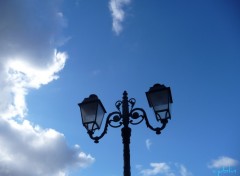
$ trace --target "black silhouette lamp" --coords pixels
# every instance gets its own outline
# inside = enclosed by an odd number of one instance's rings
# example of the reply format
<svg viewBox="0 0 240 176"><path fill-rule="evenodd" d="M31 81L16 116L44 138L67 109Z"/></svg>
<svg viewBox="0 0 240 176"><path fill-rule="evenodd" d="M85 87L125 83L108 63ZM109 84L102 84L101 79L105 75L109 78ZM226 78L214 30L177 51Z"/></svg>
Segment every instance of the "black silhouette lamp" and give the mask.
<svg viewBox="0 0 240 176"><path fill-rule="evenodd" d="M105 125L102 132L98 137L95 133L95 130L99 130L101 126L103 119L104 115L106 111L102 103L95 94L90 95L89 97L84 99L81 103L78 104L80 108L83 126L87 129L87 132L90 138L96 143L106 134L109 126L115 128L122 127L121 131L123 147L123 158L124 163L123 168L124 169L123 174L125 176L131 176L130 157L130 144L131 130L130 125L137 125L144 121L145 121L147 127L159 135L166 126L169 119L171 119L170 105L173 103L172 98L170 87L166 87L160 84L156 84L150 88L146 95L148 100L149 106L153 108L157 121L160 122L158 127L154 127L150 124L146 113L143 108L135 108L136 99L132 98L129 99L127 91L124 90L122 100L118 100L115 104L116 110L108 114L108 115L105 121Z"/></svg>
<svg viewBox="0 0 240 176"><path fill-rule="evenodd" d="M80 111L81 109L82 122L87 131L91 131L93 133L96 129L100 129L104 115L106 112L106 111L103 105L96 95L92 94L87 98L84 99L82 103L79 103Z"/></svg>
<svg viewBox="0 0 240 176"><path fill-rule="evenodd" d="M148 100L149 106L153 108L157 121L160 121L164 119L171 119L171 112L170 110L172 102L173 104L172 97L170 87L166 87L163 85L159 84L155 84L154 86L150 88L148 92L146 92L146 95Z"/></svg>

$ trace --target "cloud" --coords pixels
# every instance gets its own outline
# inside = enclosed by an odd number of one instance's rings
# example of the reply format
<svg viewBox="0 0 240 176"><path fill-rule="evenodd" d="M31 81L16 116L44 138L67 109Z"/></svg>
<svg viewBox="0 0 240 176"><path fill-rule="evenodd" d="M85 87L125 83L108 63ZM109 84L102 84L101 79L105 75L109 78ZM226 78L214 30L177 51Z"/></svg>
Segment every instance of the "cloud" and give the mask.
<svg viewBox="0 0 240 176"><path fill-rule="evenodd" d="M1 148L0 153L0 176L9 176L13 175L24 176L55 176L66 175L66 170L70 167L85 167L94 162L95 159L90 155L81 152L79 146L76 146L72 148L67 147L64 135L58 132L53 129L42 129L38 126L33 126L29 121L25 120L20 124L13 120L9 120L0 118L0 144Z"/></svg>
<svg viewBox="0 0 240 176"><path fill-rule="evenodd" d="M232 158L226 156L222 156L217 159L212 160L208 166L210 168L218 168L227 167L231 166L230 167L238 165L239 161L236 160Z"/></svg>
<svg viewBox="0 0 240 176"><path fill-rule="evenodd" d="M25 98L30 89L38 89L54 80L58 79L58 73L64 68L67 58L67 53L59 51L57 48L65 43L67 38L62 35L62 29L68 25L63 14L60 10L62 0L53 0L49 1L35 0L9 0L5 1L0 1L0 79L0 153L0 176L7 176L15 175L22 176L66 176L69 168L78 167L83 168L93 163L95 159L91 156L81 151L77 144L73 147L69 147L63 134L53 129L41 129L38 125L34 125L26 119L27 111L27 104Z"/></svg>
<svg viewBox="0 0 240 176"><path fill-rule="evenodd" d="M179 175L184 176L192 176L191 172L189 172L185 166L181 164L176 163L174 164L169 164L162 162L158 163L150 163L151 168L149 169L143 169L142 165L137 165L136 167L139 171L140 169L140 174L144 176L152 176L162 174L160 175L167 176L175 176Z"/></svg>
<svg viewBox="0 0 240 176"><path fill-rule="evenodd" d="M144 169L140 171L140 175L141 174L144 176L153 176L159 174L163 174L167 176L175 176L175 174L173 174L171 170L169 165L165 163L150 163L150 166L153 168L148 169Z"/></svg>
<svg viewBox="0 0 240 176"><path fill-rule="evenodd" d="M150 150L150 148L152 144L151 140L149 139L148 139L145 141L147 149Z"/></svg>
<svg viewBox="0 0 240 176"><path fill-rule="evenodd" d="M27 110L25 101L25 97L28 93L28 89L33 88L38 88L42 85L46 84L58 78L55 74L63 68L67 58L67 54L64 52L58 52L56 48L65 42L66 39L61 35L62 28L67 26L63 15L59 9L60 4L59 0L48 1L32 0L16 1L18 0L9 0L7 1L0 1L0 63L0 98L0 116L8 118L11 117L18 116L22 117L26 115Z"/></svg>
<svg viewBox="0 0 240 176"><path fill-rule="evenodd" d="M176 164L176 165L179 169L179 172L181 176L192 176L192 173L188 171L186 167L184 165L180 164Z"/></svg>
<svg viewBox="0 0 240 176"><path fill-rule="evenodd" d="M120 34L120 33L123 29L122 24L120 24L124 21L125 15L125 13L123 9L124 6L130 4L131 0L110 0L109 3L109 9L110 9L113 20L112 24L112 28L114 32L118 35Z"/></svg>
<svg viewBox="0 0 240 176"><path fill-rule="evenodd" d="M0 100L0 116L4 118L9 118L17 116L24 117L27 111L27 106L25 101L25 97L31 87L36 89L43 85L47 84L53 80L57 79L59 77L55 73L61 70L64 66L67 57L66 53L61 53L56 51L53 54L51 64L50 64L44 68L39 67L35 64L30 63L23 58L13 58L9 59L4 62L3 68L0 72L2 76L0 78L3 84L0 87L0 95L5 98Z"/></svg>

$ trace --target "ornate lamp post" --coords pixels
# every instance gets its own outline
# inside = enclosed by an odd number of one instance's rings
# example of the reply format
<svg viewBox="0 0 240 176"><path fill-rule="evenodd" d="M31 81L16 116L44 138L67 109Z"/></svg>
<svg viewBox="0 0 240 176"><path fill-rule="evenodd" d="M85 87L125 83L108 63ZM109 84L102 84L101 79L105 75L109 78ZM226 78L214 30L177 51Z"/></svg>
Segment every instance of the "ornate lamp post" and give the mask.
<svg viewBox="0 0 240 176"><path fill-rule="evenodd" d="M156 132L156 134L160 134L165 127L168 122L168 119L171 119L170 105L173 103L172 98L170 87L166 87L160 84L156 84L150 88L146 95L148 100L149 106L153 108L157 121L160 122L160 127L153 128L150 124L145 111L141 108L134 108L136 101L134 98L128 99L128 95L126 91L124 91L122 100L117 101L115 104L117 111L111 112L107 117L104 129L100 136L94 136L95 130L99 130L101 126L104 115L106 111L103 105L96 95L93 94L83 100L79 105L81 113L83 126L87 129L87 132L91 139L93 139L95 143L98 143L101 138L107 133L108 125L114 128L122 127L121 132L122 130L123 153L124 161L124 176L131 176L130 161L130 143L131 129L129 126L130 124L135 125L140 124L144 119L147 127Z"/></svg>

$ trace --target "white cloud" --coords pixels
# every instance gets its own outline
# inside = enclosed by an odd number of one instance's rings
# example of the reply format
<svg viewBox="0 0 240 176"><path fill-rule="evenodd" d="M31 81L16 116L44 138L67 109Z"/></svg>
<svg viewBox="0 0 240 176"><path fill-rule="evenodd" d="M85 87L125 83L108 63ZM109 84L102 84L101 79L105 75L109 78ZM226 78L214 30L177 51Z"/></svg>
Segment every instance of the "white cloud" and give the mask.
<svg viewBox="0 0 240 176"><path fill-rule="evenodd" d="M179 166L179 164L175 165L179 168L179 172L181 176L192 176L192 173L188 171L186 167L184 165L180 164Z"/></svg>
<svg viewBox="0 0 240 176"><path fill-rule="evenodd" d="M7 119L0 118L0 144L1 148L0 153L0 176L9 176L13 175L24 176L54 176L67 175L67 169L74 167L85 167L94 162L95 159L90 155L81 152L78 146L71 148L68 147L65 140L64 135L52 129L42 129L38 126L31 125L29 121L25 120L21 123L17 123L16 121Z"/></svg>
<svg viewBox="0 0 240 176"><path fill-rule="evenodd" d="M222 156L217 159L212 160L208 166L210 168L216 168L227 167L231 166L229 167L235 166L240 162L232 158L226 156Z"/></svg>
<svg viewBox="0 0 240 176"><path fill-rule="evenodd" d="M147 149L150 150L150 148L152 144L151 140L149 139L148 139L145 141Z"/></svg>
<svg viewBox="0 0 240 176"><path fill-rule="evenodd" d="M164 174L166 176L175 176L174 172L173 174L169 165L165 163L150 163L150 166L153 168L148 169L144 169L139 172L144 176L153 176L159 174Z"/></svg>
<svg viewBox="0 0 240 176"><path fill-rule="evenodd" d="M0 88L0 95L6 98L0 100L0 116L3 118L9 118L17 116L23 117L26 115L27 109L25 98L28 92L28 88L38 88L42 85L47 84L53 80L57 79L59 77L55 73L61 70L64 66L67 56L66 54L55 51L53 54L52 63L44 68L39 67L26 61L25 59L21 58L14 58L6 60L2 67L4 68L1 72L3 76L0 79L4 84Z"/></svg>
<svg viewBox="0 0 240 176"><path fill-rule="evenodd" d="M21 1L11 0L6 1L0 1L0 63L0 112L0 116L7 118L18 116L22 117L25 116L27 108L26 107L25 97L27 94L29 88L38 88L42 85L46 84L57 78L56 73L60 71L63 68L67 58L67 54L63 52L58 52L56 48L66 40L61 34L62 29L66 26L66 21L62 13L59 9L60 5L60 0L47 1L35 0L25 0Z"/></svg>
<svg viewBox="0 0 240 176"><path fill-rule="evenodd" d="M146 176L162 175L165 176L179 176L177 175L186 176L192 176L191 172L189 172L185 166L181 164L176 163L174 164L169 164L162 162L158 163L150 163L151 168L149 169L143 169L142 165L137 165L136 167L140 172L141 175Z"/></svg>
<svg viewBox="0 0 240 176"><path fill-rule="evenodd" d="M58 78L58 72L63 69L68 55L64 52L59 52L56 48L65 43L67 39L61 35L63 27L67 25L64 15L60 10L61 0L41 1L43 0L8 0L6 1L0 1L0 79L0 168L0 176L10 176L14 175L23 176L68 176L68 168L77 167L83 168L93 163L95 159L91 156L81 151L78 145L72 148L67 145L64 135L53 129L42 129L38 126L31 123L25 119L27 112L27 105L25 98L30 89L37 89L45 85Z"/></svg>
<svg viewBox="0 0 240 176"><path fill-rule="evenodd" d="M131 0L110 0L109 3L109 9L110 9L113 20L112 24L112 28L114 32L118 35L120 34L120 33L123 29L122 24L121 24L124 20L125 16L125 13L123 9L124 6L130 4Z"/></svg>

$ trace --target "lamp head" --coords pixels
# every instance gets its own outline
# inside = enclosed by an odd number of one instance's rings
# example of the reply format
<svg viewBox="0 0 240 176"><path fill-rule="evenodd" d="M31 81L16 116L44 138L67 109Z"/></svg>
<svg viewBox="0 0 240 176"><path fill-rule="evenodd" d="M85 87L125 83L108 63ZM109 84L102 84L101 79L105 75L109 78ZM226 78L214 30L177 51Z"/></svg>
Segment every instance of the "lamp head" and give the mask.
<svg viewBox="0 0 240 176"><path fill-rule="evenodd" d="M93 132L97 129L100 129L104 115L106 112L106 111L103 105L96 95L95 94L91 94L88 98L85 98L82 102L78 104L80 108L82 120L83 125L87 130L88 131Z"/></svg>
<svg viewBox="0 0 240 176"><path fill-rule="evenodd" d="M156 116L157 121L164 119L171 119L171 113L170 111L171 105L173 102L170 88L160 84L155 84L152 88L151 86L148 92L146 92L146 94L148 101L150 107L152 107Z"/></svg>

